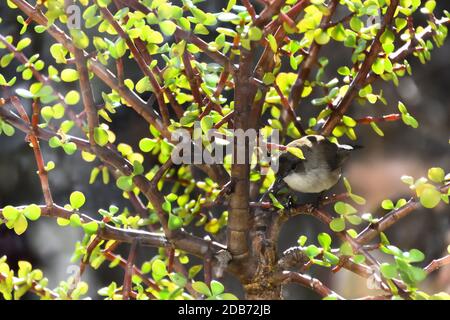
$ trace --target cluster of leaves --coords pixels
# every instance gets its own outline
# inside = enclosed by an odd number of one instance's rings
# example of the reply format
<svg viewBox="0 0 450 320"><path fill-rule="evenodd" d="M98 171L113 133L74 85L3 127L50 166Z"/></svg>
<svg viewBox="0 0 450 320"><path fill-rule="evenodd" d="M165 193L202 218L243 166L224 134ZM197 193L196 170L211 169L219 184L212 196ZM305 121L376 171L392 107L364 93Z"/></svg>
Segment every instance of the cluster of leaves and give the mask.
<svg viewBox="0 0 450 320"><path fill-rule="evenodd" d="M43 299L52 299L51 291L46 288L49 279L43 277L42 271L38 269L33 270L31 264L26 261L18 261L18 269L16 277L14 270L11 270L6 260L6 256L0 257L0 292L5 300L9 300L13 299L18 300L31 289Z"/></svg>
<svg viewBox="0 0 450 320"><path fill-rule="evenodd" d="M348 17L334 23L328 19L334 16L327 1L321 0L310 1L298 17L290 18L289 13L298 1L288 0L273 17L273 23L284 17L280 27L286 36L278 39L276 34L256 25L248 9L231 0L221 12L209 13L201 9L201 0L184 0L177 4L164 0L144 0L139 2L146 10L124 7L112 13L110 20L104 11L114 7L111 0L76 0L82 13L82 28L69 27L71 17L66 14L63 0L46 0L41 7L49 23L32 27L25 17L18 15L21 39L0 35L1 68L9 67L17 56L16 76L8 80L0 73L0 86L14 90L17 96L40 104L39 127L53 133L48 142L51 149L62 148L67 155L76 155L80 146L72 135L81 131L99 147L109 148L117 152L133 166L132 174L122 175L101 162L98 156L85 150L80 152L83 160L92 165L89 183L95 184L100 173L104 184L110 184L112 176L125 199L140 197L143 191L135 183L136 178L142 176L151 181L159 170L169 159L174 147L167 133L182 128L192 131L195 137L194 121L200 121L200 134L214 129L225 137L232 135L230 121L225 121L235 109L235 101L229 98L236 86L231 70L242 53L257 46L264 46L273 57L273 67L254 80L258 85L254 101L261 104L262 134L267 138L275 128L283 133L283 143L302 136L294 121L285 120L286 107L298 107L289 105L293 88L299 81L303 83L300 99L310 102L314 116L304 121L306 134L316 134L350 90L381 27L381 21L373 23L370 18L385 14L391 1L339 1L340 9L348 13ZM364 82L357 84L356 102L360 105L391 105L372 82L378 78L397 86L401 77L411 73L411 65L398 52L406 45L413 43L412 52L423 63L429 60L435 46L441 46L448 33L446 26L434 17L435 1L401 0L390 27L385 28L379 39L381 47ZM219 214L211 209L222 187L210 177L196 179L187 165L168 169L157 185L158 191L164 191L162 210L167 216L169 231L187 228L215 236L227 226L228 210L222 210ZM89 129L81 113L81 94L72 87L81 78L78 70L72 66L75 56L65 44L53 43L49 49L53 61L43 61L37 53L27 58L32 40L27 34L49 32L53 25L68 26L74 47L95 53L95 63L99 63L106 69L117 63L119 88L101 91L102 102L96 108L101 121L93 130L93 137L89 137ZM79 212L87 200L82 192L74 191L64 208L73 214L56 219L59 225L83 228L85 236L76 246L72 261L86 263L97 270L111 255L110 249L115 245L114 241L103 241L91 248L100 229L109 226L125 229L159 228L158 208L147 202L148 217L136 214L128 208L121 210L112 204L107 210L99 209L102 222L89 220ZM160 248L157 256L141 265L140 272L131 277L137 299L147 299L151 296L161 299L190 299L194 297L185 290L188 284L207 299L233 299L216 280L209 284L194 280L201 268L197 265L190 267L187 276L169 270L169 259L164 248ZM126 97L124 90L132 96L155 94L162 117L167 103L177 115L164 120L164 124L151 123L147 134L140 139L138 148L120 141L110 125L119 109L134 106ZM400 277L412 292L416 292L417 284L424 279L424 270L410 264L423 260L422 254L415 249L405 252L389 244L386 239L379 250L394 257L395 263L382 264L381 273L389 280ZM329 267L337 265L342 257L350 257L357 264L365 263L364 255L357 253L347 240L337 249L332 249L332 237L325 232L317 236L319 246L312 244L305 247L307 237L299 237L299 245L313 264ZM431 168L427 178L402 177L425 208L435 208L441 201L448 204L448 195L440 190L449 179L442 168ZM370 213L360 213L351 203L340 201L333 205L337 216L331 220L330 227L333 232L356 238L358 225L379 221ZM41 214L40 206L32 205L23 208L5 207L2 211L5 225L19 234L25 231L29 220L37 220ZM346 113L332 130L330 138L334 143L345 137L356 141L362 123ZM338 49L351 50L347 64L332 70L329 57L313 57L312 49L329 44ZM55 291L59 298L78 298L87 292L87 285L72 278L60 285ZM142 74L120 71L119 65L139 58L129 44L141 44L139 50L146 53ZM10 297L14 285L11 272L5 262L1 260L2 292L5 297ZM263 190L273 183L275 173L269 170L268 176L261 176L258 166L251 166L251 182L260 182ZM403 103L398 102L398 116L408 127L417 128L419 124ZM121 298L123 287L114 282L98 292L108 299ZM302 63L311 58L316 71L312 78L301 79ZM420 12L427 17L427 26L412 28L407 21ZM382 209L399 210L408 203L401 198L395 205L390 199L382 202ZM357 205L365 204L365 199L353 192L348 181L344 180L348 196ZM0 134L14 135L14 126L0 118ZM175 250L175 256L182 265L188 265L190 261L186 252ZM384 136L384 132L373 120L369 125L377 135ZM20 278L32 273L30 265L22 264ZM112 268L119 266L122 258L116 254L108 266ZM231 172L231 157L224 157L223 166L227 172ZM433 32L431 40L417 37L429 29ZM213 61L196 59L201 53L216 57ZM290 147L289 152L303 159L302 150ZM211 41L191 41L188 37L207 36ZM93 60L88 60L89 77L94 78ZM55 163L51 161L44 166L47 173L56 167ZM207 150L210 141L202 135L201 140ZM62 84L71 89L64 93L58 92ZM274 206L283 210L282 205L272 196ZM150 279L155 282L159 289L146 285ZM152 158L151 167L146 167L145 158ZM18 8L12 1L6 2L11 9ZM15 87L19 76L21 84ZM31 281L41 281L38 276Z"/></svg>

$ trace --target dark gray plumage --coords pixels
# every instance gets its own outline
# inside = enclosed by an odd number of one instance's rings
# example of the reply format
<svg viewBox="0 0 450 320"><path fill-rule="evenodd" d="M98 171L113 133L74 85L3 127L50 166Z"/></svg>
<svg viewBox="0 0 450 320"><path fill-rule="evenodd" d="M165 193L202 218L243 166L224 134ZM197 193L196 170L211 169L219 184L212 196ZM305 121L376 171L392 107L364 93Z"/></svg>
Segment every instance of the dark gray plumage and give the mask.
<svg viewBox="0 0 450 320"><path fill-rule="evenodd" d="M287 151L281 154L279 158L279 169L276 175L276 179L273 185L267 192L276 192L286 185L293 190L302 193L320 193L333 187L340 179L342 172L342 166L349 155L355 148L349 145L340 145L331 142L324 137L319 135L308 135L289 143L286 147L295 147L302 150L305 159L301 159Z"/></svg>

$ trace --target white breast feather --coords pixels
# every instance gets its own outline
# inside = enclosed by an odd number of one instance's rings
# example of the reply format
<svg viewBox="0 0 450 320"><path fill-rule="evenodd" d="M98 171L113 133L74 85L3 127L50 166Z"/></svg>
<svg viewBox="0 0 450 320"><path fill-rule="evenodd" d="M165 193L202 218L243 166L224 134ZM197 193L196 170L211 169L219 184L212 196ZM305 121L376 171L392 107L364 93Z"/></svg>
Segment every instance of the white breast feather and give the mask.
<svg viewBox="0 0 450 320"><path fill-rule="evenodd" d="M308 170L307 174L301 174L293 172L287 176L283 179L290 188L298 192L307 193L319 193L323 191L327 190L334 186L338 181L341 175L338 169L330 174L324 174L324 170L320 168Z"/></svg>

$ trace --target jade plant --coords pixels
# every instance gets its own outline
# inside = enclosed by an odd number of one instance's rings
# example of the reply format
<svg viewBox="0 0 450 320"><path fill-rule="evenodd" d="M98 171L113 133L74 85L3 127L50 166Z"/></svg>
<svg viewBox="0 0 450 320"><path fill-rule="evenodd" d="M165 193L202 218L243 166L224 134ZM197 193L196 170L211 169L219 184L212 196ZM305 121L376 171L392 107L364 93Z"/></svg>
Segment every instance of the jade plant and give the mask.
<svg viewBox="0 0 450 320"><path fill-rule="evenodd" d="M86 299L89 287L82 275L87 268L97 269L102 265L123 269L123 276L103 288L89 288L106 299L236 299L237 295L221 283L224 273L234 277L242 284L246 299L281 299L283 285L295 283L310 289L326 300L347 298L308 274L311 268L326 268L334 274L346 269L373 282L377 290L368 299L449 299L449 293L425 292L420 283L431 273L450 262L450 255L425 263L427 256L415 248L400 248L389 241L385 231L395 224L399 224L418 208L432 209L449 203L449 173L443 168L433 167L421 177L401 176L410 199L386 199L380 205L384 211L382 216L361 211L366 200L343 178L346 193L328 196L317 205L300 203L287 206L273 195L267 201L257 201L275 179L276 172L266 163L247 158L243 163L235 163L229 155L217 163L198 162L175 164L172 157L179 141L173 135L178 129L199 136L204 155L211 152L210 142L203 134L212 130L226 138L235 130L258 130L268 146L271 133L279 132L279 145L268 149L274 154L290 141L308 134L321 134L333 142L358 141L357 129L368 125L373 129L373 139L386 139L383 127L405 126L404 131L419 127L419 121L403 102L386 98L376 84L383 83L395 86L412 72L410 62L414 58L425 64L446 39L450 14L436 10L436 0L228 0L219 12L207 12L203 0L6 0L6 14L17 17L15 36L0 31L0 141L14 135L24 135L36 162L37 174L42 190L42 202L23 206L12 203L0 209L2 232L26 233L37 219L52 219L62 228L79 228L85 234L75 245L72 261L80 266L78 273L51 289L43 273L24 260L17 267L8 264L7 256L0 259L0 292L5 299L19 299L29 291L43 299ZM85 203L95 196L75 190L66 196L66 203L55 203L52 191L52 173L59 169L57 161L48 161L42 145L49 144L51 153L62 149L67 157L81 157L92 170L88 184L102 184L119 189L128 205L120 208L113 204L96 212L85 212ZM312 215L329 230L308 238L298 229L298 242L287 249L278 246L281 227L297 215ZM136 113L147 130L137 145L126 144L110 125L124 113ZM45 56L32 51L36 34L50 42ZM324 48L345 48L344 65L336 66L333 55ZM158 248L140 265L135 261L138 248ZM382 117L374 115L377 105L384 105L392 111ZM123 258L116 249L120 246L130 252ZM364 118L354 116L359 108L367 114ZM258 153L245 144L243 152ZM4 71L15 66L15 77Z"/></svg>

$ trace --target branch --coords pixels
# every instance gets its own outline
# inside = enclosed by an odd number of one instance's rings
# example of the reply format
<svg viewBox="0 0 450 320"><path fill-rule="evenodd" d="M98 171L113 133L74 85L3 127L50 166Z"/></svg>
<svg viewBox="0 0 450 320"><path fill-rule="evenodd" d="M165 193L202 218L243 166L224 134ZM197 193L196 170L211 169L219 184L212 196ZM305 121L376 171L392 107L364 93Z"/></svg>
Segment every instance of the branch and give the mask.
<svg viewBox="0 0 450 320"><path fill-rule="evenodd" d="M388 114L390 115L385 115L381 117L376 117L368 116L363 118L357 119L356 120L357 123L362 124L369 124L375 122L375 123L380 122L390 122L397 121L401 119L401 115L399 114Z"/></svg>
<svg viewBox="0 0 450 320"><path fill-rule="evenodd" d="M450 255L446 255L445 257L438 259L433 260L430 264L425 267L424 270L429 274L441 268L450 264Z"/></svg>
<svg viewBox="0 0 450 320"><path fill-rule="evenodd" d="M38 282L36 280L32 280L31 283L29 290L40 297L45 298L49 297L53 299L58 299L59 295L53 291L49 289L40 286ZM8 278L2 273L0 273L0 283ZM13 277L13 283L17 283L19 280L19 278ZM17 288L17 285L13 286Z"/></svg>
<svg viewBox="0 0 450 320"><path fill-rule="evenodd" d="M209 250L211 245L216 248L225 249L222 245L204 240L182 231L173 232L167 229L167 223L165 227L165 232L168 238L146 239L147 243L140 242L144 245L166 245L168 241L178 248L192 254L202 257ZM131 175L133 171L132 166L116 152L106 147L101 147L97 146L95 151L92 150L88 141L70 136L66 136L70 141L75 143L77 147L88 152L94 153L100 157L106 163L112 166L125 175ZM165 215L161 208L163 200L159 192L154 190L151 186L151 182L144 177L139 175L134 177L133 181L136 185L153 205L159 216L162 217ZM25 133L29 133L31 129L24 121L11 113L7 112L4 108L0 108L0 117L4 119L17 128ZM104 236L113 239L130 243L133 238L141 234L125 234L119 230L113 229L109 230ZM57 134L48 130L42 129L37 129L37 136L42 139L48 140ZM71 212L54 206L52 208L65 218L70 218Z"/></svg>
<svg viewBox="0 0 450 320"><path fill-rule="evenodd" d="M291 89L289 97L289 102L294 110L299 105L302 93L304 88L305 82L308 78L312 69L315 64L317 60L318 54L322 46L313 40L313 43L308 51L308 55L299 67L298 76ZM324 15L320 24L320 28L326 32L328 25L336 10L338 2L338 0L332 0L329 6L327 15Z"/></svg>
<svg viewBox="0 0 450 320"><path fill-rule="evenodd" d="M173 246L190 254L203 258L205 254L208 250L212 250L214 254L226 248L219 243L208 241L202 239L186 233L181 234L178 238L172 241L166 238L163 234L145 231L141 230L117 228L94 219L85 214L80 214L81 222L84 223L95 221L99 226L97 234L102 240L113 240L131 244L134 240L139 240L139 244L149 247L165 247L172 242ZM58 205L54 205L50 208L44 205L40 205L41 213L42 216L57 218L70 219L70 216L76 212L68 210ZM26 207L17 206L17 210L22 210ZM3 216L3 209L0 209L0 215Z"/></svg>
<svg viewBox="0 0 450 320"><path fill-rule="evenodd" d="M232 191L229 208L230 208L227 227L227 247L235 260L248 257L249 241L248 232L250 228L249 194L250 186L250 170L249 147L246 143L239 143L236 136L234 138L233 159L231 169L231 181ZM236 75L236 88L234 94L235 105L234 114L234 126L235 130L243 130L244 133L250 126L250 107L256 93L256 87L249 82L252 76L253 52L242 49L241 53L238 73ZM244 164L238 163L238 154L244 155Z"/></svg>
<svg viewBox="0 0 450 320"><path fill-rule="evenodd" d="M256 27L263 27L267 22L273 18L273 16L277 15L284 4L285 4L286 0L273 0L272 2L267 4L261 13L258 17L255 22Z"/></svg>
<svg viewBox="0 0 450 320"><path fill-rule="evenodd" d="M335 297L340 300L346 300L323 284L319 279L313 278L308 275L302 274L296 272L288 271L284 271L274 276L274 280L282 283L283 284L296 283L301 285L314 291L322 297L327 297L331 295Z"/></svg>
<svg viewBox="0 0 450 320"><path fill-rule="evenodd" d="M109 70L104 67L101 63L93 58L89 58L89 69L108 86L119 93L122 98L140 115L149 123L156 127L166 138L170 138L170 133L162 123L158 114L143 101L137 94L126 87L121 85L114 74ZM47 32L57 41L74 54L76 48L73 44L71 38L64 33L60 28L53 24L49 25L47 18L41 11L32 6L26 0L11 0L20 10L30 17L37 23L44 26L47 26ZM89 55L83 51L83 55Z"/></svg>
<svg viewBox="0 0 450 320"><path fill-rule="evenodd" d="M433 28L430 25L425 28L418 34L414 34L414 38L410 40L405 44L394 52L389 55L389 58L393 64L400 63L417 50L416 45L422 40L424 41L433 36L434 32ZM380 78L377 74L371 72L367 80L367 84L371 83ZM445 25L450 23L450 18L442 18L434 23L439 26L441 25Z"/></svg>
<svg viewBox="0 0 450 320"><path fill-rule="evenodd" d="M45 165L38 138L37 139L37 134L39 118L39 107L37 101L33 101L32 106L32 121L30 121L27 115L23 106L20 102L19 98L14 95L11 99L11 103L15 106L19 113L22 113L23 120L27 122L31 128L30 132L27 136L32 146L38 169L38 174L46 205L49 206L53 205L53 200L51 192L49 183L47 170L45 169Z"/></svg>
<svg viewBox="0 0 450 320"><path fill-rule="evenodd" d="M365 58L356 76L351 83L345 95L342 99L336 106L333 111L333 112L325 123L321 131L322 135L326 136L330 135L334 128L340 121L349 108L352 102L357 95L359 90L365 85L367 77L371 69L371 67L377 58L379 53L382 49L382 45L380 39L386 29L390 27L399 2L399 0L391 0L390 4L384 17L382 24L370 46L370 49Z"/></svg>
<svg viewBox="0 0 450 320"><path fill-rule="evenodd" d="M368 225L357 237L356 242L362 245L367 243L376 237L379 233L384 231L393 225L401 219L407 216L416 209L420 207L420 203L418 198L411 198L405 205L400 208L392 210L380 219L377 223ZM447 191L450 186L450 184L447 184L440 188L440 191L444 193Z"/></svg>
<svg viewBox="0 0 450 320"><path fill-rule="evenodd" d="M134 240L131 245L129 254L128 258L126 262L124 279L123 284L123 299L125 300L129 300L130 294L132 290L132 276L134 272L134 263L136 256L136 252L138 241L139 240L135 239Z"/></svg>
<svg viewBox="0 0 450 320"><path fill-rule="evenodd" d="M32 71L33 77L44 85L51 87L53 92L55 93L57 97L59 102L64 106L69 116L74 122L78 127L82 128L82 123L73 110L66 105L64 96L60 92L56 90L49 78L44 75L37 70L36 69L33 64L30 63L28 58L20 51L18 51L16 47L8 42L4 36L0 34L0 41L7 49L9 51L14 54L14 56L18 61L24 65L28 65L30 70Z"/></svg>
<svg viewBox="0 0 450 320"><path fill-rule="evenodd" d="M134 58L144 75L148 77L154 93L156 97L160 110L163 120L164 125L169 126L169 116L168 112L167 107L164 101L163 90L159 84L158 81L146 62L142 55L136 47L133 41L116 20L109 10L105 7L98 6L104 18L111 24L114 29L122 39L124 39Z"/></svg>

